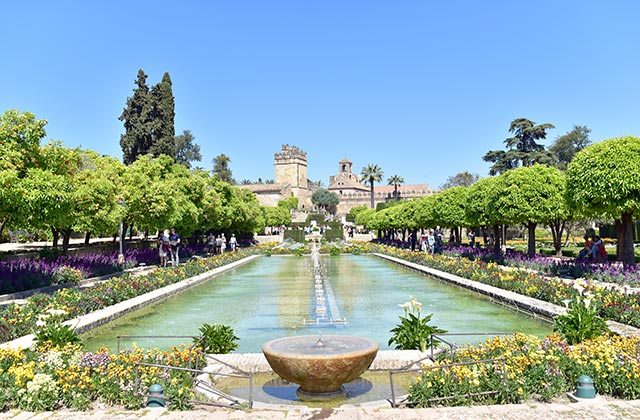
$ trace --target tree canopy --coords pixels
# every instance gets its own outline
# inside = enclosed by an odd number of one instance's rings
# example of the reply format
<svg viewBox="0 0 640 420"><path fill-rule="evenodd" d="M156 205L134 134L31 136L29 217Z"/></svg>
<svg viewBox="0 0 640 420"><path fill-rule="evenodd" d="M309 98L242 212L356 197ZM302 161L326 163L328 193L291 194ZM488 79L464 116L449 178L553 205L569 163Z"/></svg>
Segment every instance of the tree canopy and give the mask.
<svg viewBox="0 0 640 420"><path fill-rule="evenodd" d="M547 164L553 163L553 156L545 149L544 145L537 142L546 138L547 134L547 130L555 128L552 124L546 123L537 125L532 121L525 118L517 118L511 122L509 132L514 135L504 140L507 150L495 150L487 152L482 159L493 164L489 171L490 175L496 175L521 166L530 166L536 163Z"/></svg>
<svg viewBox="0 0 640 420"><path fill-rule="evenodd" d="M570 205L587 215L603 217L614 219L618 228L618 240L623 244L618 257L627 265L634 264L633 235L633 218L640 213L640 137L627 136L608 140L588 146L576 154L567 169L567 194Z"/></svg>

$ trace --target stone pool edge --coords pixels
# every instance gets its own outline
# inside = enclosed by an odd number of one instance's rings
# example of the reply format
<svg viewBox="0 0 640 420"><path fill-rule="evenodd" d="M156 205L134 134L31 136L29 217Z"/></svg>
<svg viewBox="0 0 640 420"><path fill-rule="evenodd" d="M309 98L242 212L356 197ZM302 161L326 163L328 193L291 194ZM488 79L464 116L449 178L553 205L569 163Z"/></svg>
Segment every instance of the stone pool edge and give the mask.
<svg viewBox="0 0 640 420"><path fill-rule="evenodd" d="M373 255L380 258L406 267L435 277L444 281L484 295L496 300L509 306L514 306L519 309L534 315L539 315L547 319L552 319L555 317L566 313L566 308L544 301L486 284L468 279L395 257L379 253L370 253ZM640 336L640 329L608 319L606 322L610 330L616 334L627 337L634 336Z"/></svg>
<svg viewBox="0 0 640 420"><path fill-rule="evenodd" d="M192 287L209 280L218 275L238 267L256 259L261 257L261 255L252 255L242 259L183 280L118 303L64 322L81 334L114 320L128 313L158 302ZM0 344L1 348L30 348L34 342L34 334L29 334L7 342Z"/></svg>

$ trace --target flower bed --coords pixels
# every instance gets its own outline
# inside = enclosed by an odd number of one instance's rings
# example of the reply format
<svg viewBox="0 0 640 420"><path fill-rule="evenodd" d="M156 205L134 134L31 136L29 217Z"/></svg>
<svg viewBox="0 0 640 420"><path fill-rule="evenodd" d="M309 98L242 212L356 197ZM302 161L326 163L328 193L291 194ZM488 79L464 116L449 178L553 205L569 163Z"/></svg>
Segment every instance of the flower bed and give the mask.
<svg viewBox="0 0 640 420"><path fill-rule="evenodd" d="M189 368L200 367L204 363L202 353L190 348L176 348L165 352L157 350L144 351L138 348L118 354L109 354L105 349L95 353L84 352L79 345L67 345L61 348L40 348L36 350L26 350L0 349L0 412L16 408L29 411L48 411L65 407L77 410L87 410L96 401L110 405L134 409L142 408L149 386L158 382L165 388L164 394L170 401L168 408L173 409L191 409L190 400L193 396L193 377L185 372L147 367L138 367L138 381L136 381L136 362L161 364Z"/></svg>
<svg viewBox="0 0 640 420"><path fill-rule="evenodd" d="M472 280L476 281L556 304L561 305L568 299L575 299L578 293L575 288L558 278L548 278L541 274L522 270L503 270L495 263L444 255L432 255L380 245L374 245L370 247L378 252L393 256ZM606 318L640 328L640 294L634 293L626 287L615 285L605 287L586 280L583 285L585 290L592 293L600 308L600 315Z"/></svg>
<svg viewBox="0 0 640 420"><path fill-rule="evenodd" d="M543 339L519 333L512 336L490 338L480 345L466 347L456 352L455 362L475 362L471 364L446 368L437 367L454 362L447 358L437 361L434 368L423 368L423 372L410 390L410 401L417 407L436 405L500 404L518 403L531 398L543 401L548 401L566 392L575 390L578 376L585 374L592 377L598 393L626 399L636 399L640 397L640 337L627 338L606 335L571 346L554 334ZM501 363L478 361L497 358L504 358L507 376L505 385ZM471 397L467 394L500 390L497 394ZM455 397L445 400L429 401L436 397Z"/></svg>
<svg viewBox="0 0 640 420"><path fill-rule="evenodd" d="M259 248L247 248L234 253L228 253L210 258L187 262L175 268L159 269L145 276L134 276L127 274L121 277L110 279L91 288L79 289L72 288L60 290L51 295L38 294L27 299L27 303L23 305L12 304L0 307L0 342L5 342L33 332L37 320L39 315L51 309L65 311L68 320L140 295L148 292L222 266L259 252Z"/></svg>
<svg viewBox="0 0 640 420"><path fill-rule="evenodd" d="M142 264L151 265L158 262L158 254L156 249L130 249L125 251L125 257L126 263L124 267L118 263L118 253L93 253L70 256L62 256L52 259L45 258L30 260L0 261L0 294L9 294L58 284L78 282L83 279L110 274ZM181 250L181 256L188 257L202 252L202 246L188 246Z"/></svg>
<svg viewBox="0 0 640 420"><path fill-rule="evenodd" d="M619 262L593 263L578 261L571 259L560 259L556 257L543 256L539 255L530 256L522 252L509 250L502 256L495 256L492 251L488 249L459 246L445 248L445 254L455 256L461 256L471 259L493 260L504 265L535 270L548 275L576 278L584 278L597 281L632 286L636 287L640 285L640 265L632 267L623 267Z"/></svg>

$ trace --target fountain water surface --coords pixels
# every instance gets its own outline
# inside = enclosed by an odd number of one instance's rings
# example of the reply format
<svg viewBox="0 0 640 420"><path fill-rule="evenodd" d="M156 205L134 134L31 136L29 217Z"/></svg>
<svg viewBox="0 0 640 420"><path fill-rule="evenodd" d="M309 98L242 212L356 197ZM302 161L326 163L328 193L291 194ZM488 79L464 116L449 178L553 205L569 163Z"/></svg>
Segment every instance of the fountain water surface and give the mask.
<svg viewBox="0 0 640 420"><path fill-rule="evenodd" d="M272 369L283 379L301 385L297 391L298 397L303 400L313 400L331 398L344 395L343 384L353 381L369 368L379 349L378 343L366 338L340 335L314 336L307 335L282 338L267 342L262 349L265 356ZM317 323L327 322L327 291L323 281L323 274L317 247L313 244L311 256L316 294Z"/></svg>

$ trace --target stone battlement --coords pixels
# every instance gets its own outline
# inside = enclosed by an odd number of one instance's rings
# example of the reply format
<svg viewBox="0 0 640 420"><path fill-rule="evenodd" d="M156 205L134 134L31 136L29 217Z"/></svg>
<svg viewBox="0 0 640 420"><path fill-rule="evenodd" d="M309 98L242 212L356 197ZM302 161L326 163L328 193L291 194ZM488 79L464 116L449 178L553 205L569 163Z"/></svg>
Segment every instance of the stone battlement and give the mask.
<svg viewBox="0 0 640 420"><path fill-rule="evenodd" d="M277 164L281 161L288 161L293 159L297 159L302 160L306 162L307 160L307 154L302 150L296 146L284 144L281 151L274 154L275 163Z"/></svg>

